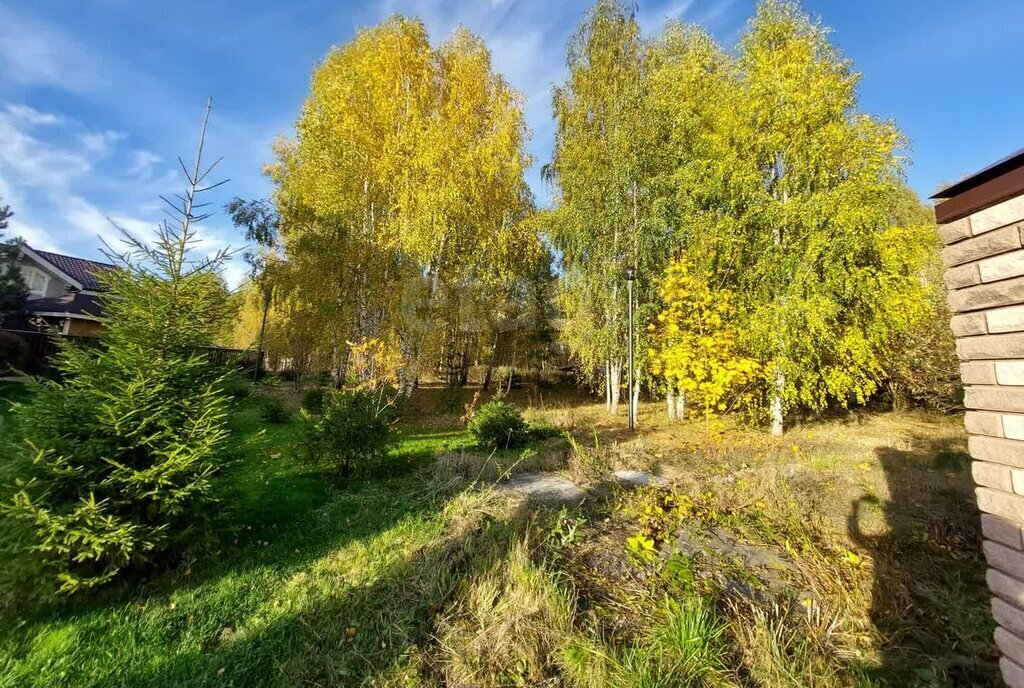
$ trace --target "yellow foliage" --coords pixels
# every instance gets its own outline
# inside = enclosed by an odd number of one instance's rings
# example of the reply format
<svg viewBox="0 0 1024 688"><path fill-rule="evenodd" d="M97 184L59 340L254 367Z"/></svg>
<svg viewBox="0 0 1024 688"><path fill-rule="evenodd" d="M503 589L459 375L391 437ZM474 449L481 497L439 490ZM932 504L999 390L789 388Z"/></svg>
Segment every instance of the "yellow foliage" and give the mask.
<svg viewBox="0 0 1024 688"><path fill-rule="evenodd" d="M733 323L736 315L732 292L726 289L713 289L702 277L694 272L692 262L685 256L670 263L660 290L666 306L650 327L653 346L650 350L652 372L663 377L670 388L685 395L688 402L697 405L709 416L726 409L729 395L754 379L762 369L756 361L739 355L736 350L737 331Z"/></svg>
<svg viewBox="0 0 1024 688"><path fill-rule="evenodd" d="M401 352L395 344L376 338L369 338L357 343L348 342L350 349L350 361L351 369L360 380L360 386L369 389L376 389L386 385L398 385L399 376L404 364Z"/></svg>

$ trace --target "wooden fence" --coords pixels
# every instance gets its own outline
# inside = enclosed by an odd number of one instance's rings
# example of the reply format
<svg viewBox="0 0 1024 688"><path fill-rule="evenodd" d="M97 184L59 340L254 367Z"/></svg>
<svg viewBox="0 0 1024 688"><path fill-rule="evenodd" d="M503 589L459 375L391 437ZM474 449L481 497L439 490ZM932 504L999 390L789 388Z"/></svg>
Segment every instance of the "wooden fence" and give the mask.
<svg viewBox="0 0 1024 688"><path fill-rule="evenodd" d="M0 329L0 336L13 335L26 343L27 354L22 361L0 361L0 374L8 365L28 374L46 374L49 370L51 360L57 352L62 341L68 341L85 345L97 345L100 341L94 337L83 337L55 335L33 330ZM212 365L236 365L244 369L251 369L255 367L257 359L257 351L210 346L197 348L197 351L204 353ZM259 359L263 358L264 352L259 352Z"/></svg>

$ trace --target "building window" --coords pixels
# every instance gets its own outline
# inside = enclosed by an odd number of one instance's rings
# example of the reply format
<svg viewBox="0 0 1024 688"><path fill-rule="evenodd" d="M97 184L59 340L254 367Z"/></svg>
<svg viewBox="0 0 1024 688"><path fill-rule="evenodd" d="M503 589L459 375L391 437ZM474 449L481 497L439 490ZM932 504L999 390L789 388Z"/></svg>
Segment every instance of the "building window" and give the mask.
<svg viewBox="0 0 1024 688"><path fill-rule="evenodd" d="M49 276L41 270L34 267L27 266L23 266L22 271L30 297L42 297L45 295L49 280Z"/></svg>

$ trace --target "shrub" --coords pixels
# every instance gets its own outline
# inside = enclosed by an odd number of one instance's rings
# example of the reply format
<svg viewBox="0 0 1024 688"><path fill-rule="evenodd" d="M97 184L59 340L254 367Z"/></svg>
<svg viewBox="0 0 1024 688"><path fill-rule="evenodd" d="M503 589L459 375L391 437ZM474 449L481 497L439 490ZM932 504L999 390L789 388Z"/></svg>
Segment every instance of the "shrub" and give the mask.
<svg viewBox="0 0 1024 688"><path fill-rule="evenodd" d="M21 337L15 334L7 332L0 332L0 374L22 369L27 359L29 350L27 342Z"/></svg>
<svg viewBox="0 0 1024 688"><path fill-rule="evenodd" d="M481 405L468 425L468 430L478 445L493 449L505 449L521 446L529 440L530 435L524 418L516 407L500 399L495 399Z"/></svg>
<svg viewBox="0 0 1024 688"><path fill-rule="evenodd" d="M161 226L153 249L125 233L126 253L108 255L119 267L102 275L110 290L103 303L108 321L95 348L64 344L54 362L60 381L32 382L33 396L15 409L19 434L14 493L4 506L6 513L30 531L29 547L55 575L62 591L74 592L107 582L124 570L145 564L197 542L208 530L212 481L220 467L228 433L225 419L229 408L219 373L195 350L210 345L229 317L227 291L216 272L226 254L192 262L188 253L195 240L196 224L183 222L181 227ZM191 182L185 196L193 198L197 186Z"/></svg>
<svg viewBox="0 0 1024 688"><path fill-rule="evenodd" d="M362 389L351 392L339 392L331 394L326 398L321 415L314 415L305 409L301 410L305 445L311 461L328 463L342 476L348 476L354 469L380 461L386 456L393 439L390 429L393 411L391 407L378 408L378 396Z"/></svg>
<svg viewBox="0 0 1024 688"><path fill-rule="evenodd" d="M327 393L325 389L321 387L312 387L304 393L301 406L304 409L312 413L317 413L321 412L325 403L327 397Z"/></svg>
<svg viewBox="0 0 1024 688"><path fill-rule="evenodd" d="M266 422L276 424L282 424L290 421L291 415L284 403L277 397L264 396L260 398L259 407L259 414L261 419Z"/></svg>
<svg viewBox="0 0 1024 688"><path fill-rule="evenodd" d="M290 368L281 371L277 374L282 381L289 382L294 382L298 380L299 376L298 372L295 370Z"/></svg>

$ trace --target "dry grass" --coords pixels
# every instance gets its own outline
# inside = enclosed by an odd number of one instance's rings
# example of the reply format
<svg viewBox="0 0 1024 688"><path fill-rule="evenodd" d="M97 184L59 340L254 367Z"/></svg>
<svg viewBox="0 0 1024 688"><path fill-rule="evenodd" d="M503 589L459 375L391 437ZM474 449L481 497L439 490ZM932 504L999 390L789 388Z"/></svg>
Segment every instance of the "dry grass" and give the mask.
<svg viewBox="0 0 1024 688"><path fill-rule="evenodd" d="M485 571L461 586L451 611L439 620L437 635L443 656L441 672L447 685L466 686L540 685L557 674L554 662L560 648L573 632L574 604L573 597L558 586L553 576L532 561L529 540L525 538L512 544L507 555L494 561Z"/></svg>
<svg viewBox="0 0 1024 688"><path fill-rule="evenodd" d="M535 444L520 450L485 451L475 447L464 448L442 454L438 459L439 470L461 480L473 483L492 484L522 473L560 471L566 467L566 443L564 439L556 437Z"/></svg>
<svg viewBox="0 0 1024 688"><path fill-rule="evenodd" d="M870 685L883 680L895 685L996 685L997 681L979 543L978 523L961 419L918 413L852 413L795 426L781 439L727 420L670 423L660 417L661 406L644 406L636 436L624 432L624 418L611 419L596 405L547 411L549 421L557 425L573 420L578 443L598 441L607 450L612 466L652 469L671 480L672 490L697 504L684 518L692 529L724 528L738 540L785 554L793 567L773 580L753 585L766 593L755 603L729 593L713 575L701 579L711 562L686 562L699 590L716 598L730 621L730 637L739 679L765 686ZM613 647L632 641L650 621L658 600L637 593L646 585L660 590L665 562L646 563L648 578L624 570L623 559L610 553L614 540L624 550L626 537L638 532L658 536L643 508L662 508L642 492L624 497L604 522L591 522L563 568L569 572L590 615L627 620L630 625L611 639ZM727 562L718 561L717 571L729 570ZM611 625L604 624L600 632L608 637ZM742 578L751 572L732 571Z"/></svg>

